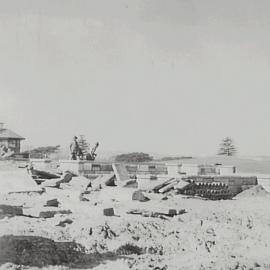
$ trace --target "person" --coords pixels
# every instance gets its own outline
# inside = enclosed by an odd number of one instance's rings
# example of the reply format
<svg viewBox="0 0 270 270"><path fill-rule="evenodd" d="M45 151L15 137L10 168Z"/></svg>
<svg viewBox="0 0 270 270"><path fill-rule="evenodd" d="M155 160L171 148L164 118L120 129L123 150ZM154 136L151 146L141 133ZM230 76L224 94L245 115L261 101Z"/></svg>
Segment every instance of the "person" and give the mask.
<svg viewBox="0 0 270 270"><path fill-rule="evenodd" d="M70 145L71 159L73 160L77 160L77 157L80 153L80 149L79 144L77 140L78 139L77 136L74 136L73 141Z"/></svg>

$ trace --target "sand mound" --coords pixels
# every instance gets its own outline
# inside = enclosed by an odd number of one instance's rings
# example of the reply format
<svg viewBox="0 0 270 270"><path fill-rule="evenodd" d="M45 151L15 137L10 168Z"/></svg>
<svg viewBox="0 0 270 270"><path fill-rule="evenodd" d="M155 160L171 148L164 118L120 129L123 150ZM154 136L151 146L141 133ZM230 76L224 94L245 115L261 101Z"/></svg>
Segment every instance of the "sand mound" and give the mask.
<svg viewBox="0 0 270 270"><path fill-rule="evenodd" d="M270 194L270 193L266 191L263 187L264 186L258 185L255 186L240 193L236 196L236 198L240 198L257 197L262 197L269 196Z"/></svg>

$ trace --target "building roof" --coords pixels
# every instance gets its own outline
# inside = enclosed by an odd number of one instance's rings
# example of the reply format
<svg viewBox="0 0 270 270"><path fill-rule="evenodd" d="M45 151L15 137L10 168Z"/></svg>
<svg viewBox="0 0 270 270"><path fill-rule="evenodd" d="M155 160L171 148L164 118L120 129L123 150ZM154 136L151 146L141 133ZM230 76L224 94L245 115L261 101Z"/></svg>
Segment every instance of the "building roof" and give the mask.
<svg viewBox="0 0 270 270"><path fill-rule="evenodd" d="M8 129L0 129L0 140L3 139L8 139L6 138L15 139L23 140L26 138L24 138L12 131Z"/></svg>

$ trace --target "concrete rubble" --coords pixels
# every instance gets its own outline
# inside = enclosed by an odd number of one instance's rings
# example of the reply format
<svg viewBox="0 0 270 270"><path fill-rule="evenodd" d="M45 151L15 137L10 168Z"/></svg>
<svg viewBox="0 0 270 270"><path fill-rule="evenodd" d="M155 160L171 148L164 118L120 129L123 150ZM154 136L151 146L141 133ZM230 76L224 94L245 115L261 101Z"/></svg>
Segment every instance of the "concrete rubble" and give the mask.
<svg viewBox="0 0 270 270"><path fill-rule="evenodd" d="M270 210L266 206L270 201L270 194L260 186L254 185L240 193L231 200L214 200L207 198L199 200L197 194L190 196L180 194L195 183L201 186L202 179L193 182L184 177L170 176L148 179L151 183L143 188L134 187L130 188L125 187L129 181L137 181L117 165L112 172L92 176L76 175L66 171L54 179L44 179L39 184L27 174L26 169L20 169L13 174L0 172L0 184L3 189L0 196L0 269L15 269L17 264L21 264L31 270L35 270L39 267L55 267L51 269L130 269L168 269L177 270L180 266L184 269L256 269L260 266L269 264L270 241L269 224ZM241 185L249 186L251 179L242 179ZM233 178L226 178L230 185ZM23 248L15 250L15 244ZM43 193L33 192L42 189ZM214 188L220 187L219 182ZM22 175L22 180L18 180Z"/></svg>
<svg viewBox="0 0 270 270"><path fill-rule="evenodd" d="M136 200L141 202L145 202L151 200L146 196L145 196L141 190L136 190L138 191L134 191L132 195L132 200L133 200L137 201Z"/></svg>

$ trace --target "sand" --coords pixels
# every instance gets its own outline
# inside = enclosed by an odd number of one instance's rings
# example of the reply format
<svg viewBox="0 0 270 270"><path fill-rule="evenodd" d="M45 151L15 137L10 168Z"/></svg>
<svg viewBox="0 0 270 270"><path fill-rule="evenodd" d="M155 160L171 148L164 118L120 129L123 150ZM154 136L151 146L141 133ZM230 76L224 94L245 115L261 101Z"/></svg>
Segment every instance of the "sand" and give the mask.
<svg viewBox="0 0 270 270"><path fill-rule="evenodd" d="M165 195L157 194L146 194L150 201L144 202L132 201L132 195L134 189L114 187L109 187L99 190L86 195L89 201L80 201L78 191L48 188L44 194L21 194L1 195L0 204L22 205L29 208L43 207L44 201L56 197L60 203L59 209L70 209L73 214L66 215L58 214L51 218L46 219L17 216L0 220L0 236L7 235L26 235L46 237L55 241L74 241L84 247L87 253L107 254L109 252L115 252L124 245L131 244L143 250L143 254L124 254L112 260L105 260L94 266L85 264L85 269L241 269L266 269L270 264L270 208L267 206L270 202L269 196L238 196L235 200L219 201L211 201L196 199L188 199L181 195L170 194L167 200L161 200ZM172 208L177 210L186 209L187 213L167 220L125 213L132 209L143 209L151 211L167 211ZM117 216L109 217L103 216L103 208L114 207ZM55 226L67 218L74 222L63 227ZM65 269L66 266L47 266L51 269ZM11 264L3 264L0 269L16 267ZM36 269L33 265L30 269Z"/></svg>

